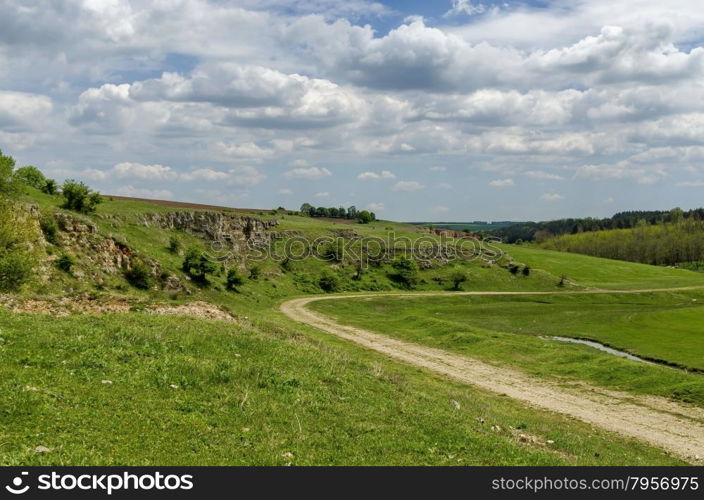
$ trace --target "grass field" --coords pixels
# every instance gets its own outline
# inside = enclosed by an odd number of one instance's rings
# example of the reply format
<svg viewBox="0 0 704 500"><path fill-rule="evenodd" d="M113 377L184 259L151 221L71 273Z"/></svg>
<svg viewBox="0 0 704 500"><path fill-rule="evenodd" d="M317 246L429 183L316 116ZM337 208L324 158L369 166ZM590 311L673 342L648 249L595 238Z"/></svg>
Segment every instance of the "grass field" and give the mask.
<svg viewBox="0 0 704 500"><path fill-rule="evenodd" d="M515 366L529 373L553 379L585 380L598 385L645 394L660 395L704 406L704 375L668 367L648 365L616 357L587 346L567 344L539 337L556 335L592 339L635 354L697 369L704 369L704 341L701 326L704 322L704 291L637 294L508 296L487 297L463 296L405 298L387 297L322 301L311 304L312 308L350 324L404 339L478 357L493 362Z"/></svg>
<svg viewBox="0 0 704 500"><path fill-rule="evenodd" d="M226 307L239 319L237 324L132 312L124 314L49 316L0 312L0 464L130 465L221 464L243 465L376 464L438 465L565 464L672 464L678 461L660 450L553 413L537 410L503 397L432 376L284 318L275 308L283 300L297 295L322 293L317 280L323 271L339 275L342 291L400 291L388 263L370 267L356 280L353 261L333 263L310 257L285 270L277 260L244 261L245 267L262 266L259 279L246 279L237 292L225 291L222 270L210 277L210 286L196 286L181 271L182 256L167 249L171 236L207 250L209 242L183 232L145 226L140 218L144 213L183 210L139 201L107 199L89 219L97 228L97 235L124 241L135 254L159 261L162 270L179 277L190 290L173 296L158 288L136 290L117 272L103 285L47 264L49 280L33 282L11 296L12 300L60 300L80 295L101 302L118 296L140 304L203 301ZM591 383L704 404L703 377L664 367L641 366L583 347L542 340L539 335L570 335L593 338L636 353L694 367L701 367L701 343L696 331L704 295L696 291L629 296L615 294L596 297L559 295L539 298L463 297L410 299L386 298L322 302L314 305L327 313L370 329L516 366L542 377ZM595 288L630 289L704 285L703 274L507 245L503 247L511 255L491 264L481 260L459 264L470 274L465 290L541 291L562 292ZM295 231L310 239L352 229L358 237L385 238L390 233L413 240L422 238L439 239L412 225L381 221L367 225L257 212L253 216L279 222L274 231ZM449 290L455 262L421 269L416 290ZM27 196L44 214L59 211L60 198L33 192ZM84 249L77 249L77 270L90 274ZM531 266L529 275L510 273L510 263ZM59 255L67 249L48 245L47 254ZM526 442L516 438L519 432L537 437ZM51 449L49 453L35 453L37 445ZM569 280L564 287L557 287L562 274Z"/></svg>
<svg viewBox="0 0 704 500"><path fill-rule="evenodd" d="M66 465L283 464L436 464L440 465L559 464L675 464L679 461L641 443L598 430L574 420L525 407L510 400L438 379L350 346L286 324L233 325L178 317L155 317L140 313L60 318L0 313L1 334L0 353L0 462L4 465L62 464ZM517 432L537 436L544 444L519 442ZM37 445L51 449L46 453L35 453Z"/></svg>

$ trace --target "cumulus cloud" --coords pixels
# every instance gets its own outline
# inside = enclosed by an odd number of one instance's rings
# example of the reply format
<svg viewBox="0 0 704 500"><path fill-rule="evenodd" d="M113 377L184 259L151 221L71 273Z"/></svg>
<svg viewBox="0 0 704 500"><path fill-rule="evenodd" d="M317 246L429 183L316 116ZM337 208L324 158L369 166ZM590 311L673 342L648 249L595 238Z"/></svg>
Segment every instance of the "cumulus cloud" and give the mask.
<svg viewBox="0 0 704 500"><path fill-rule="evenodd" d="M171 167L157 164L151 165L147 165L139 163L129 162L123 162L115 165L112 169L112 173L120 178L129 177L146 180L169 180L177 178L178 174L171 169Z"/></svg>
<svg viewBox="0 0 704 500"><path fill-rule="evenodd" d="M332 173L329 169L313 166L309 167L302 167L291 169L284 173L285 177L293 179L300 179L315 180L324 178L332 176Z"/></svg>
<svg viewBox="0 0 704 500"><path fill-rule="evenodd" d="M371 211L378 212L382 211L385 209L385 205L386 204L382 203L373 202L366 205L366 209Z"/></svg>
<svg viewBox="0 0 704 500"><path fill-rule="evenodd" d="M379 173L370 171L360 173L357 177L360 180L373 180L388 179L392 179L397 178L395 174L387 170L384 170Z"/></svg>
<svg viewBox="0 0 704 500"><path fill-rule="evenodd" d="M152 199L171 199L175 196L171 191L163 189L150 189L129 185L118 188L116 194L124 196L135 197L142 197Z"/></svg>
<svg viewBox="0 0 704 500"><path fill-rule="evenodd" d="M424 185L416 181L399 181L392 186L392 191L399 192L412 192L420 190L424 188Z"/></svg>

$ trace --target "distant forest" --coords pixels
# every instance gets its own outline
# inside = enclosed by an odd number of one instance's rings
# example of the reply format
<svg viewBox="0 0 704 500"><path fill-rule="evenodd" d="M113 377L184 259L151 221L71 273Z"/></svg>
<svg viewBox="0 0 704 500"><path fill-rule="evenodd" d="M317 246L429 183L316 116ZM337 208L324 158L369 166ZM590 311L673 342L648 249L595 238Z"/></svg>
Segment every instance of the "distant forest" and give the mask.
<svg viewBox="0 0 704 500"><path fill-rule="evenodd" d="M704 220L692 217L656 224L642 223L633 228L579 233L559 236L542 242L540 246L547 249L585 254L593 256L657 265L668 265L688 268L694 270L704 270Z"/></svg>
<svg viewBox="0 0 704 500"><path fill-rule="evenodd" d="M521 223L488 231L486 234L498 237L508 243L515 243L535 241L542 242L554 237L565 235L575 235L589 232L618 229L632 229L637 227L662 225L672 223L678 223L685 220L698 221L704 221L704 207L683 212L679 207L668 211L627 211L618 213L609 218L598 219L594 218L572 218L541 222L531 222Z"/></svg>

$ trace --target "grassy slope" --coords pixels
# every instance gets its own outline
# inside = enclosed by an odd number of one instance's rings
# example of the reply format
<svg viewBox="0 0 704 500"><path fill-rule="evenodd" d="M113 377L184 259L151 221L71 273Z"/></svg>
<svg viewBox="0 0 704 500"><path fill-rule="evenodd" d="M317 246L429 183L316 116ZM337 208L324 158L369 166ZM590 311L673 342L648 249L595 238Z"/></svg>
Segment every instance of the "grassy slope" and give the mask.
<svg viewBox="0 0 704 500"><path fill-rule="evenodd" d="M479 357L492 362L507 363L542 377L572 380L586 380L598 385L641 393L660 395L704 405L704 375L689 373L667 367L646 365L616 357L588 347L540 339L541 334L591 338L637 354L697 368L704 368L704 344L700 325L704 323L704 291L681 293L666 292L629 295L612 294L595 296L573 295L510 297L477 297L459 296L406 299L390 297L367 299L324 301L315 303L310 306L347 323L422 343Z"/></svg>
<svg viewBox="0 0 704 500"><path fill-rule="evenodd" d="M190 319L161 318L136 314L97 317L83 316L54 320L41 316L0 314L0 388L6 396L0 399L0 448L0 463L183 464L191 463L268 464L291 462L303 464L468 464L603 464L672 463L672 459L649 447L594 430L578 422L531 409L491 394L437 379L284 319L272 308L284 298L303 293L320 293L314 280L329 264L310 258L284 274L277 262L264 261L262 278L247 282L238 294L222 292L223 276L213 278L213 287L177 297L176 301L205 300L229 307L238 316L251 318L255 324L239 328ZM141 226L136 219L140 213L179 210L143 202L116 200L103 203L93 219L102 235L115 234L137 251L160 261L167 270L181 277L180 258L165 249L173 232ZM464 288L511 290L554 290L563 268L576 270L571 257L522 247L509 248L516 259L534 267L530 277L516 277L497 265L486 269L477 262L468 265L473 279ZM299 217L256 214L263 219L276 217L281 224L274 230L299 230L309 237L331 234L331 230L352 229L361 235L385 237L389 231L414 239L426 236L410 225L382 222L369 225L345 224ZM607 287L669 286L704 282L700 274L647 267L614 275L621 263L592 259L609 279ZM93 285L56 271L49 286L25 289L24 296L96 292ZM348 290L394 290L385 267L370 269L360 282L346 280ZM520 443L507 431L512 426L554 441L560 453ZM126 294L141 300L171 301L160 291L142 292L129 287L118 276L117 287L104 292ZM423 271L421 289L440 290L449 287L434 280L449 275L448 267ZM580 286L594 286L598 279L586 263L581 274L565 273ZM58 199L35 193L30 197L46 213L58 210ZM33 455L32 449L40 444L56 450L48 455ZM180 233L185 243L205 245L202 241ZM460 401L462 410L456 411L450 401ZM502 432L491 432L492 423L501 426ZM122 224L103 217L117 215ZM24 391L25 386L38 387L39 391ZM99 383L103 379L113 380L112 386ZM295 459L281 456L290 450Z"/></svg>
<svg viewBox="0 0 704 500"><path fill-rule="evenodd" d="M138 314L56 318L0 313L3 340L0 344L0 463L7 465L62 464L78 465L261 464L457 464L674 464L678 461L653 448L560 416L527 408L508 399L438 379L304 329L297 331L287 324L232 325L177 317L157 317ZM555 441L550 446L518 442L517 431ZM33 453L39 444L52 449L48 454Z"/></svg>

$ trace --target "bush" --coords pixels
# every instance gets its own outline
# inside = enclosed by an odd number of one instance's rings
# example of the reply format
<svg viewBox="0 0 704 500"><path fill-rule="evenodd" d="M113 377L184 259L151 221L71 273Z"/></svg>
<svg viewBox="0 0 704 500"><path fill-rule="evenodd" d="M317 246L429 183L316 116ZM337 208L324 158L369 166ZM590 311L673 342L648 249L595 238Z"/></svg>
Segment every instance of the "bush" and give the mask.
<svg viewBox="0 0 704 500"><path fill-rule="evenodd" d="M72 269L76 262L75 258L71 255L67 254L63 254L56 262L57 267L63 271L70 273Z"/></svg>
<svg viewBox="0 0 704 500"><path fill-rule="evenodd" d="M152 283L151 268L141 260L133 260L130 268L124 272L125 277L130 284L136 288L143 289L149 289Z"/></svg>
<svg viewBox="0 0 704 500"><path fill-rule="evenodd" d="M99 193L92 191L88 186L81 182L77 182L72 180L67 180L62 187L62 191L65 201L62 208L64 208L86 214L94 212L97 206L102 200Z"/></svg>
<svg viewBox="0 0 704 500"><path fill-rule="evenodd" d="M47 179L43 188L42 189L43 192L50 195L55 195L58 191L58 186L57 182L53 179Z"/></svg>
<svg viewBox="0 0 704 500"><path fill-rule="evenodd" d="M245 280L240 274L237 268L232 268L227 272L226 281L226 286L227 290L232 291L238 291L238 288L244 284Z"/></svg>
<svg viewBox="0 0 704 500"><path fill-rule="evenodd" d="M172 253L177 255L180 254L182 247L182 243L180 239L176 236L172 234L169 241L168 250Z"/></svg>
<svg viewBox="0 0 704 500"><path fill-rule="evenodd" d="M520 267L517 265L513 264L509 266L509 272L514 275L518 274Z"/></svg>
<svg viewBox="0 0 704 500"><path fill-rule="evenodd" d="M18 193L18 181L14 174L15 160L10 156L3 155L2 151L0 149L0 195L8 197L15 197Z"/></svg>
<svg viewBox="0 0 704 500"><path fill-rule="evenodd" d="M319 287L324 291L329 293L339 291L341 287L341 282L339 278L336 274L329 270L324 270L321 275L318 282Z"/></svg>
<svg viewBox="0 0 704 500"><path fill-rule="evenodd" d="M320 256L327 261L340 262L344 259L345 250L344 247L344 241L340 238L336 238L335 240L324 247L322 251Z"/></svg>
<svg viewBox="0 0 704 500"><path fill-rule="evenodd" d="M47 242L56 245L58 240L57 241L57 236L59 229L58 224L53 216L49 214L44 214L40 219L40 227L45 238Z"/></svg>
<svg viewBox="0 0 704 500"><path fill-rule="evenodd" d="M529 276L531 272L531 268L529 266L525 266L522 271L522 274L527 277Z"/></svg>
<svg viewBox="0 0 704 500"><path fill-rule="evenodd" d="M453 270L450 276L450 280L452 281L453 285L453 290L461 290L462 284L466 282L469 278L468 274L466 270L458 267Z"/></svg>
<svg viewBox="0 0 704 500"><path fill-rule="evenodd" d="M33 263L31 257L18 252L14 252L0 255L0 290L5 291L16 290L31 279L33 268Z"/></svg>
<svg viewBox="0 0 704 500"><path fill-rule="evenodd" d="M27 166L17 169L14 174L18 181L39 190L44 190L46 183L46 179L43 173L37 168L33 166Z"/></svg>
<svg viewBox="0 0 704 500"><path fill-rule="evenodd" d="M250 272L249 279L253 281L254 281L258 280L261 275L261 266L257 265L253 265L255 266L252 266L249 272Z"/></svg>
<svg viewBox="0 0 704 500"><path fill-rule="evenodd" d="M213 261L203 252L196 247L192 247L187 251L181 268L193 279L203 283L207 282L207 275L215 273L218 269L217 264Z"/></svg>
<svg viewBox="0 0 704 500"><path fill-rule="evenodd" d="M412 289L419 283L419 269L418 265L414 259L405 256L401 256L394 259L391 264L394 271L390 276L390 278L400 284L403 288Z"/></svg>

